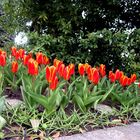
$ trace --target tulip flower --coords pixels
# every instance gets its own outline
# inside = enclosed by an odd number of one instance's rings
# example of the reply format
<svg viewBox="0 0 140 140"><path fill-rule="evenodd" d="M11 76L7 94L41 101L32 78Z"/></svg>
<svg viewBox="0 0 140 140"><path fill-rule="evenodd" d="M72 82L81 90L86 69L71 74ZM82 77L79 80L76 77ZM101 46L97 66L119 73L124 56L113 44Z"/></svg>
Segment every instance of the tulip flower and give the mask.
<svg viewBox="0 0 140 140"><path fill-rule="evenodd" d="M58 79L56 75L53 80L50 84L50 86L49 86L51 90L55 90L57 86L58 82Z"/></svg>
<svg viewBox="0 0 140 140"><path fill-rule="evenodd" d="M24 57L25 51L22 49L21 49L17 52L19 52L19 57L22 59Z"/></svg>
<svg viewBox="0 0 140 140"><path fill-rule="evenodd" d="M53 66L48 67L47 65L46 70L46 80L50 83L52 83L54 80L56 76L56 71L57 73L56 68L57 67Z"/></svg>
<svg viewBox="0 0 140 140"><path fill-rule="evenodd" d="M75 69L75 65L71 63L71 64L68 65L69 71L70 71L70 75L74 74Z"/></svg>
<svg viewBox="0 0 140 140"><path fill-rule="evenodd" d="M13 56L15 57L16 55L16 51L17 51L16 47L13 46L11 49L12 55Z"/></svg>
<svg viewBox="0 0 140 140"><path fill-rule="evenodd" d="M43 56L43 64L46 65L50 63L50 61L48 57L47 56Z"/></svg>
<svg viewBox="0 0 140 140"><path fill-rule="evenodd" d="M106 66L102 64L101 63L99 70L100 73L103 78L106 74Z"/></svg>
<svg viewBox="0 0 140 140"><path fill-rule="evenodd" d="M65 80L69 80L71 75L71 72L68 66L66 67L65 68L63 73L63 77Z"/></svg>
<svg viewBox="0 0 140 140"><path fill-rule="evenodd" d="M120 79L119 83L120 81L120 83L123 87L128 85L128 81L129 83L128 79L129 80L127 76L122 76Z"/></svg>
<svg viewBox="0 0 140 140"><path fill-rule="evenodd" d="M136 80L136 74L132 74L131 77L131 81L133 84Z"/></svg>
<svg viewBox="0 0 140 140"><path fill-rule="evenodd" d="M98 83L100 79L99 73L97 69L96 68L92 68L90 72L89 74L88 72L88 79L94 83L95 85L98 84Z"/></svg>
<svg viewBox="0 0 140 140"><path fill-rule="evenodd" d="M15 58L17 60L21 59L20 58L20 54L19 51L16 51Z"/></svg>
<svg viewBox="0 0 140 140"><path fill-rule="evenodd" d="M63 77L64 72L65 68L65 65L63 64L61 64L59 68L58 72L61 77Z"/></svg>
<svg viewBox="0 0 140 140"><path fill-rule="evenodd" d="M80 75L83 76L85 71L85 65L80 63L78 66L78 70Z"/></svg>
<svg viewBox="0 0 140 140"><path fill-rule="evenodd" d="M3 52L1 55L0 53L0 66L4 67L6 64L6 56Z"/></svg>
<svg viewBox="0 0 140 140"><path fill-rule="evenodd" d="M36 60L38 63L39 64L43 64L43 54L40 52L39 51L36 55Z"/></svg>
<svg viewBox="0 0 140 140"><path fill-rule="evenodd" d="M0 55L2 53L2 49L0 49Z"/></svg>
<svg viewBox="0 0 140 140"><path fill-rule="evenodd" d="M63 62L57 59L54 59L53 64L57 69L58 71L60 66Z"/></svg>
<svg viewBox="0 0 140 140"><path fill-rule="evenodd" d="M28 60L29 62L30 56L28 55L24 55L23 58L23 63L25 66L28 65Z"/></svg>
<svg viewBox="0 0 140 140"><path fill-rule="evenodd" d="M127 84L128 86L132 84L131 78L128 78Z"/></svg>
<svg viewBox="0 0 140 140"><path fill-rule="evenodd" d="M115 82L116 78L115 80L115 74L111 71L109 71L109 78L112 83Z"/></svg>
<svg viewBox="0 0 140 140"><path fill-rule="evenodd" d="M13 61L12 64L11 70L14 74L15 73L18 71L18 65L17 61Z"/></svg>
<svg viewBox="0 0 140 140"><path fill-rule="evenodd" d="M38 65L37 61L32 58L30 58L28 62L28 66L27 64L28 68L28 73L31 75L37 75L38 73Z"/></svg>
<svg viewBox="0 0 140 140"><path fill-rule="evenodd" d="M91 73L92 67L88 64L89 65L85 64L85 68L87 75L90 73Z"/></svg>

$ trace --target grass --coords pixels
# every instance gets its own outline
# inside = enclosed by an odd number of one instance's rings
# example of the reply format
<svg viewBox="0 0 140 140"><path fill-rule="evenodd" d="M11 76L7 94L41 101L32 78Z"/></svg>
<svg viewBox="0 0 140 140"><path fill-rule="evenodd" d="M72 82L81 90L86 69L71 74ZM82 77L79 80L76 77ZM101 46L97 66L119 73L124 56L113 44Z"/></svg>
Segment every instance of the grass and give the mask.
<svg viewBox="0 0 140 140"><path fill-rule="evenodd" d="M138 108L134 107L129 108L123 107L122 107L118 110L114 109L112 113L105 114L98 112L94 110L90 110L85 113L80 113L78 109L77 111L74 106L74 109L69 114L62 110L61 109L54 113L53 115L49 116L48 115L45 111L40 112L34 108L27 108L24 106L20 106L20 107L13 110L8 110L4 112L3 112L2 116L7 120L7 124L3 132L4 133L3 140L4 138L17 137L15 136L22 137L41 137L38 135L42 132L44 137L48 138L51 136L53 136L59 132L59 136L65 135L69 135L77 133L83 133L83 132L106 127L110 127L118 125L123 125L136 121L140 121L140 111ZM40 123L37 134L33 129L30 120L33 119L40 119Z"/></svg>

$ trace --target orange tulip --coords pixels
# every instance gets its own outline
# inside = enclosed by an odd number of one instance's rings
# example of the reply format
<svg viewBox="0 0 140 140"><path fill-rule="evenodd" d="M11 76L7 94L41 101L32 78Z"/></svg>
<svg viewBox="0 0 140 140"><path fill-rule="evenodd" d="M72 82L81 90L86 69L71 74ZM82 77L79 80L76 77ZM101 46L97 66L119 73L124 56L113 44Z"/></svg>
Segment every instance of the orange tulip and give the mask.
<svg viewBox="0 0 140 140"><path fill-rule="evenodd" d="M71 72L68 66L66 66L63 73L63 77L65 80L69 80L71 75Z"/></svg>
<svg viewBox="0 0 140 140"><path fill-rule="evenodd" d="M13 46L11 49L12 55L13 56L15 57L16 55L16 51L17 51L16 47Z"/></svg>
<svg viewBox="0 0 140 140"><path fill-rule="evenodd" d="M1 55L0 53L0 66L4 67L6 64L6 55L2 53Z"/></svg>
<svg viewBox="0 0 140 140"><path fill-rule="evenodd" d="M52 83L54 80L56 76L56 71L57 73L56 68L57 67L53 66L48 67L47 65L46 70L46 80L50 83Z"/></svg>
<svg viewBox="0 0 140 140"><path fill-rule="evenodd" d="M23 58L23 63L25 66L28 65L28 60L29 62L30 56L28 55L24 55Z"/></svg>
<svg viewBox="0 0 140 140"><path fill-rule="evenodd" d="M58 82L58 79L56 75L53 80L50 84L50 86L49 86L51 90L55 90L57 86Z"/></svg>
<svg viewBox="0 0 140 140"><path fill-rule="evenodd" d="M99 70L100 73L103 78L106 74L106 66L102 64L101 63Z"/></svg>
<svg viewBox="0 0 140 140"><path fill-rule="evenodd" d="M38 73L38 65L37 61L32 58L30 58L28 62L28 66L27 64L28 68L28 73L32 75L37 75Z"/></svg>
<svg viewBox="0 0 140 140"><path fill-rule="evenodd" d="M20 55L19 51L16 51L15 57L17 61L18 60L20 59Z"/></svg>
<svg viewBox="0 0 140 140"><path fill-rule="evenodd" d="M131 81L133 84L136 80L136 74L132 74L131 77Z"/></svg>
<svg viewBox="0 0 140 140"><path fill-rule="evenodd" d="M119 81L120 83L123 87L126 86L127 86L129 81L127 80L129 80L127 76L122 76Z"/></svg>
<svg viewBox="0 0 140 140"><path fill-rule="evenodd" d="M78 70L80 75L83 76L85 71L85 65L80 63L78 66Z"/></svg>
<svg viewBox="0 0 140 140"><path fill-rule="evenodd" d="M11 70L14 74L15 73L18 71L18 65L17 61L13 61L12 64Z"/></svg>
<svg viewBox="0 0 140 140"><path fill-rule="evenodd" d="M131 78L128 78L127 84L128 86L132 84Z"/></svg>
<svg viewBox="0 0 140 140"><path fill-rule="evenodd" d="M63 62L57 59L54 59L53 64L57 69L58 71L60 66Z"/></svg>
<svg viewBox="0 0 140 140"><path fill-rule="evenodd" d="M22 49L21 49L17 52L19 52L19 57L22 59L24 57L25 51Z"/></svg>
<svg viewBox="0 0 140 140"><path fill-rule="evenodd" d="M36 60L38 63L39 64L43 64L43 54L40 52L39 51L36 55Z"/></svg>
<svg viewBox="0 0 140 140"><path fill-rule="evenodd" d="M49 58L47 56L43 56L43 64L46 65L50 63Z"/></svg>
<svg viewBox="0 0 140 140"><path fill-rule="evenodd" d="M69 71L70 71L70 75L74 74L75 69L75 65L71 63L71 64L68 65Z"/></svg>
<svg viewBox="0 0 140 140"><path fill-rule="evenodd" d="M63 64L61 64L59 68L58 72L61 77L63 77L63 74L65 69L65 65Z"/></svg>
<svg viewBox="0 0 140 140"><path fill-rule="evenodd" d="M109 71L109 78L112 83L115 82L115 74L111 71Z"/></svg>
<svg viewBox="0 0 140 140"><path fill-rule="evenodd" d="M88 72L88 79L94 83L95 85L98 84L98 83L100 79L99 73L97 69L96 68L92 68L90 72L89 74Z"/></svg>

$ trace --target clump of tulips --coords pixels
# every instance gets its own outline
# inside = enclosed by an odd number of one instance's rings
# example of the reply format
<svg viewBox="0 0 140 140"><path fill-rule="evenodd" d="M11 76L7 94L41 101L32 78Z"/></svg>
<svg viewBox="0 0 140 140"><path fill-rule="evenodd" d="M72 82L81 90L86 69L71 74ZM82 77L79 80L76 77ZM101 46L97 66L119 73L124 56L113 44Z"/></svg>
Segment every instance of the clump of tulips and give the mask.
<svg viewBox="0 0 140 140"><path fill-rule="evenodd" d="M97 67L93 67L87 63L78 65L78 69L79 75L75 75L75 65L73 64L65 65L62 60L54 59L51 66L49 58L41 52L36 53L34 57L31 52L27 53L24 49L17 49L14 45L11 49L11 53L8 58L7 52L0 50L0 64L1 72L5 77L11 86L13 82L18 81L17 83L21 90L23 99L26 105L30 107L41 105L50 113L54 112L58 108L64 108L71 102L78 106L81 111L84 112L88 109L98 104L108 100L112 100L112 102L119 102L121 105L126 106L136 105L140 100L140 96L138 90L138 86L134 84L137 79L136 74L132 74L131 77L126 76L123 72L117 69L115 72L109 70L109 75L106 74L106 66L102 64ZM11 67L10 70L7 68ZM13 78L15 80L10 80ZM11 79L8 77L12 77Z"/></svg>

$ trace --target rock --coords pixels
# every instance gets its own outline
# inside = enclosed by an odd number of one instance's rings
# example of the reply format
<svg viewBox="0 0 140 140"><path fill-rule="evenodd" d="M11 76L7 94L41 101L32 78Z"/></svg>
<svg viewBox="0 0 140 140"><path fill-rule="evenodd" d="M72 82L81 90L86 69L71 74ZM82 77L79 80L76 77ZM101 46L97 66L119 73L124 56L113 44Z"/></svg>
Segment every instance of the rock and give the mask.
<svg viewBox="0 0 140 140"><path fill-rule="evenodd" d="M70 136L65 136L54 139L57 140L140 140L140 123L138 122L136 123L132 123L131 125L123 126L118 126L110 128L103 129L99 130L95 130L90 132L88 132L81 134L77 134Z"/></svg>
<svg viewBox="0 0 140 140"><path fill-rule="evenodd" d="M104 114L112 113L113 111L113 109L109 106L102 104L98 104L95 109L96 110Z"/></svg>
<svg viewBox="0 0 140 140"><path fill-rule="evenodd" d="M3 128L6 123L6 121L1 115L0 118L0 131L2 128L2 126Z"/></svg>
<svg viewBox="0 0 140 140"><path fill-rule="evenodd" d="M16 99L11 99L7 98L6 100L5 98L5 103L7 108L10 109L16 108L20 106L20 105L24 103L20 100Z"/></svg>

